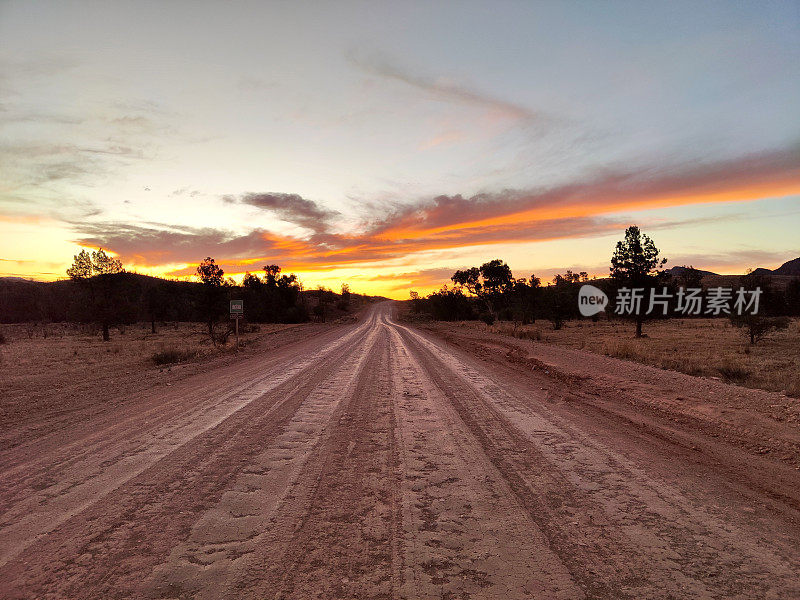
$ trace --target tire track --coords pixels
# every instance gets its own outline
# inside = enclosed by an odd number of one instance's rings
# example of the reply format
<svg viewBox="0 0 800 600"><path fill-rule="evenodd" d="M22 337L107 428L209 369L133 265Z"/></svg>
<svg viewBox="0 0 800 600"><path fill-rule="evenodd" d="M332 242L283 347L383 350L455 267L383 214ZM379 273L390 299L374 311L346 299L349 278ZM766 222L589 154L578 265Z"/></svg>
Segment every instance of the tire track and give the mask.
<svg viewBox="0 0 800 600"><path fill-rule="evenodd" d="M307 468L308 459L329 436L337 408L362 374L368 350L374 342L376 330L372 328L360 347L345 359L309 396L276 437L267 441L262 450L240 473L218 503L200 516L193 526L187 541L174 547L167 560L155 568L145 585L149 595L158 597L162 594L190 594L197 599L229 597L243 574L254 567L252 555L268 536L275 520L275 513L285 500L302 469ZM302 506L292 501L292 509L299 512Z"/></svg>
<svg viewBox="0 0 800 600"><path fill-rule="evenodd" d="M396 452L393 446L393 408L390 401L388 371L388 347L385 329L379 328L361 373L334 414L333 428L322 443L317 446L275 517L275 526L262 541L252 561L256 566L239 583L238 598L366 598L385 599L398 597L397 562L402 553L396 533L399 528L400 511L396 503Z"/></svg>
<svg viewBox="0 0 800 600"><path fill-rule="evenodd" d="M486 455L483 447L448 401L445 390L433 382L405 344L396 329L392 329L392 371L399 424L397 431L401 450L404 478L402 487L406 544L404 598L502 598L510 600L525 600L530 598L577 599L585 597L557 555L548 548L547 540L525 510L521 508L502 475Z"/></svg>

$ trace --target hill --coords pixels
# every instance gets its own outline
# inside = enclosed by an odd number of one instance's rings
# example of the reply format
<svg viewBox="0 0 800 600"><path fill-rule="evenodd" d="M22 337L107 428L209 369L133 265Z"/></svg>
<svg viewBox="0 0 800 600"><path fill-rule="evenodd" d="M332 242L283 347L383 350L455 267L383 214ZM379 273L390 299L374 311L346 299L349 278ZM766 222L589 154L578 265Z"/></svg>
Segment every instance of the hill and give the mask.
<svg viewBox="0 0 800 600"><path fill-rule="evenodd" d="M785 263L778 268L772 271L772 274L782 276L800 276L800 257L798 257Z"/></svg>
<svg viewBox="0 0 800 600"><path fill-rule="evenodd" d="M773 286L780 289L785 287L795 278L800 276L800 257L784 262L779 268L773 270L761 267L752 270L749 273L757 276L768 277ZM704 270L699 270L702 276L702 285L708 287L737 287L740 283L740 278L745 274L739 275L730 275L720 274ZM665 271L678 278L682 276L686 270L686 266L675 266Z"/></svg>

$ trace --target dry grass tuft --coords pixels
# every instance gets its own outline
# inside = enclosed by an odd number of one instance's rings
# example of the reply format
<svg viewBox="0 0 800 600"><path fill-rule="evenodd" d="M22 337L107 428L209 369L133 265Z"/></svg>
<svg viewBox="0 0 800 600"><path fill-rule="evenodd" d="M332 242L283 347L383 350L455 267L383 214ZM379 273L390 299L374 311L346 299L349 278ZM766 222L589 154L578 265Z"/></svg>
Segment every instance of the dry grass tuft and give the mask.
<svg viewBox="0 0 800 600"><path fill-rule="evenodd" d="M603 343L602 350L603 354L617 358L628 360L636 360L639 356L633 345L628 340L609 340ZM585 348L585 343L582 347Z"/></svg>
<svg viewBox="0 0 800 600"><path fill-rule="evenodd" d="M538 341L542 341L542 333L540 328L536 326L527 326L515 325L504 322L500 323L497 323L491 326L489 330L520 339L528 339Z"/></svg>
<svg viewBox="0 0 800 600"><path fill-rule="evenodd" d="M155 365L160 365L171 364L185 361L196 357L198 353L197 350L189 350L185 349L169 348L155 353L152 355L152 359Z"/></svg>

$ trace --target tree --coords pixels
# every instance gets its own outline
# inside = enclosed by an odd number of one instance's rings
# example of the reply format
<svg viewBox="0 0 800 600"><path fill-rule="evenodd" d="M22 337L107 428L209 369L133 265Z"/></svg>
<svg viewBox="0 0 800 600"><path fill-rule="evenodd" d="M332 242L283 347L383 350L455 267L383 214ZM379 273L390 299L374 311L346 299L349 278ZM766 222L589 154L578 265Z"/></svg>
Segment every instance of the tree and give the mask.
<svg viewBox="0 0 800 600"><path fill-rule="evenodd" d="M424 309L425 305L425 300L421 297L417 291L413 290L409 292L411 304L411 311L417 314L421 313Z"/></svg>
<svg viewBox="0 0 800 600"><path fill-rule="evenodd" d="M115 316L115 309L119 306L114 297L119 291L119 279L117 275L125 273L121 260L107 254L102 248L90 253L86 250L82 250L79 254L74 256L73 264L66 271L71 280L88 287L92 312L95 320L101 322L103 341L110 341L109 327Z"/></svg>
<svg viewBox="0 0 800 600"><path fill-rule="evenodd" d="M736 326L742 329L748 336L751 346L764 338L772 332L786 330L789 326L791 322L789 318L785 316L775 317L770 317L758 314L748 314L744 315L731 315L731 322Z"/></svg>
<svg viewBox="0 0 800 600"><path fill-rule="evenodd" d="M539 295L541 282L539 278L532 274L530 279L521 278L514 281L511 293L512 319L513 317L516 327L519 322L524 325L535 321L536 317L537 299Z"/></svg>
<svg viewBox="0 0 800 600"><path fill-rule="evenodd" d="M480 270L476 267L472 267L465 270L457 270L450 279L458 285L464 287L472 294L476 296L479 296L482 290L482 284L480 280Z"/></svg>
<svg viewBox="0 0 800 600"><path fill-rule="evenodd" d="M246 272L242 284L243 288L251 290L259 290L263 284L260 278L256 275Z"/></svg>
<svg viewBox="0 0 800 600"><path fill-rule="evenodd" d="M445 285L440 290L429 295L426 300L426 304L430 310L433 317L438 320L450 321L465 320L475 318L470 301L463 293L460 287L450 289Z"/></svg>
<svg viewBox="0 0 800 600"><path fill-rule="evenodd" d="M630 288L639 288L650 289L655 283L658 270L667 262L667 258L659 259L660 252L650 238L642 233L637 226L631 226L626 229L624 240L617 242L615 250L612 256L610 270L612 278L618 282ZM638 310L634 316L636 323L636 337L642 337L642 324L645 316L643 310Z"/></svg>
<svg viewBox="0 0 800 600"><path fill-rule="evenodd" d="M326 308L334 299L334 293L322 285L319 285L317 291L318 304L314 308L314 313L321 322L325 322L326 316Z"/></svg>
<svg viewBox="0 0 800 600"><path fill-rule="evenodd" d="M196 273L201 282L205 285L212 287L218 287L222 286L224 275L224 270L215 263L215 259L208 257L197 266Z"/></svg>
<svg viewBox="0 0 800 600"><path fill-rule="evenodd" d="M208 326L209 335L214 342L214 336L213 331L215 321L222 312L221 305L223 294L224 270L216 264L214 258L208 257L197 266L196 274L203 286L202 307Z"/></svg>
<svg viewBox="0 0 800 600"><path fill-rule="evenodd" d="M263 269L265 272L265 283L268 287L272 287L276 285L277 277L281 271L281 267L277 265L268 265L263 267Z"/></svg>
<svg viewBox="0 0 800 600"><path fill-rule="evenodd" d="M515 282L510 267L503 261L499 259L494 259L478 267L474 267L464 270L457 270L450 279L456 284L466 288L469 292L478 297L484 304L493 317L497 318L499 310L504 302L505 297L513 288Z"/></svg>
<svg viewBox="0 0 800 600"><path fill-rule="evenodd" d="M345 283L341 283L341 296L337 306L340 310L348 311L350 307L351 297L351 293L350 289L349 284Z"/></svg>
<svg viewBox="0 0 800 600"><path fill-rule="evenodd" d="M115 274L124 272L121 260L108 255L102 248L90 253L86 250L82 250L79 254L74 256L74 260L72 266L67 269L67 274L73 281L86 281L97 275L102 275Z"/></svg>
<svg viewBox="0 0 800 600"><path fill-rule="evenodd" d="M151 333L156 335L156 320L164 320L164 316L166 311L166 307L168 302L167 295L162 284L156 280L146 288L144 300L145 300L147 311L151 324Z"/></svg>
<svg viewBox="0 0 800 600"><path fill-rule="evenodd" d="M556 274L551 284L542 290L543 310L545 316L553 325L554 330L561 329L565 321L574 316L577 308L578 284L587 273L576 274L569 270L564 275Z"/></svg>

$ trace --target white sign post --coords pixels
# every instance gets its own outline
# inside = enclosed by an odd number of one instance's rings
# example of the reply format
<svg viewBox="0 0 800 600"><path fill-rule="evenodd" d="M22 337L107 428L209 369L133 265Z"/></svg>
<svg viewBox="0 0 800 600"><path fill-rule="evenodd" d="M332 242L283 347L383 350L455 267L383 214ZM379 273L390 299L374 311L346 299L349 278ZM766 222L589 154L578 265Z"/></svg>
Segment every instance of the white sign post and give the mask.
<svg viewBox="0 0 800 600"><path fill-rule="evenodd" d="M231 318L235 320L236 344L236 348L238 353L239 345L239 320L243 315L243 300L230 300L230 314Z"/></svg>

